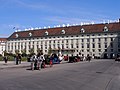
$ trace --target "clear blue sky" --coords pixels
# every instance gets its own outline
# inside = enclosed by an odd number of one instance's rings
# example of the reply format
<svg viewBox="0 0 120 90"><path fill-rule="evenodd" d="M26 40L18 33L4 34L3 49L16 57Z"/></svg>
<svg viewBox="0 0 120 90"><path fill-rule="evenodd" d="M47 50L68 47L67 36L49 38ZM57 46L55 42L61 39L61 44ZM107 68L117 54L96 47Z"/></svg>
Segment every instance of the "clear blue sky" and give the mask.
<svg viewBox="0 0 120 90"><path fill-rule="evenodd" d="M0 0L0 37L12 35L11 34L15 31L14 27L24 30L25 28L38 27L45 27L49 26L53 27L54 25L71 24L79 24L82 22L92 22L90 21L99 22L110 20L118 20L116 19L120 18L120 0Z"/></svg>

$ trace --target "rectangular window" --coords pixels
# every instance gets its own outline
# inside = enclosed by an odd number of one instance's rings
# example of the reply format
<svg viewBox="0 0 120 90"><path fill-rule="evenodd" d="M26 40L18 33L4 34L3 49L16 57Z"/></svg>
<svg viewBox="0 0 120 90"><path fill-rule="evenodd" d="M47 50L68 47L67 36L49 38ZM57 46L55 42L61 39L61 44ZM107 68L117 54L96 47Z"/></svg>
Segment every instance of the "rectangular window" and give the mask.
<svg viewBox="0 0 120 90"><path fill-rule="evenodd" d="M81 44L82 48L84 48L84 44Z"/></svg>
<svg viewBox="0 0 120 90"><path fill-rule="evenodd" d="M91 40L87 39L87 43L88 42Z"/></svg>
<svg viewBox="0 0 120 90"><path fill-rule="evenodd" d="M84 50L81 51L84 52Z"/></svg>
<svg viewBox="0 0 120 90"><path fill-rule="evenodd" d="M77 48L79 48L78 44L77 43Z"/></svg>
<svg viewBox="0 0 120 90"><path fill-rule="evenodd" d="M91 45L87 44L87 48L90 48L90 46Z"/></svg>
<svg viewBox="0 0 120 90"><path fill-rule="evenodd" d="M107 52L107 49L105 49L105 52Z"/></svg>
<svg viewBox="0 0 120 90"><path fill-rule="evenodd" d="M84 35L81 36L84 37Z"/></svg>
<svg viewBox="0 0 120 90"><path fill-rule="evenodd" d="M95 39L93 37L92 41L95 42Z"/></svg>
<svg viewBox="0 0 120 90"><path fill-rule="evenodd" d="M39 45L37 45L37 50L39 47Z"/></svg>
<svg viewBox="0 0 120 90"><path fill-rule="evenodd" d="M89 49L87 49L87 52L89 52Z"/></svg>
<svg viewBox="0 0 120 90"><path fill-rule="evenodd" d="M101 44L99 42L98 44L98 48L101 48Z"/></svg>
<svg viewBox="0 0 120 90"><path fill-rule="evenodd" d="M101 52L101 49L98 49L99 52Z"/></svg>
<svg viewBox="0 0 120 90"><path fill-rule="evenodd" d="M113 48L113 43L110 43L111 48Z"/></svg>
<svg viewBox="0 0 120 90"><path fill-rule="evenodd" d="M77 45L79 41L77 38L76 41Z"/></svg>
<svg viewBox="0 0 120 90"><path fill-rule="evenodd" d="M111 41L113 41L113 38L111 38Z"/></svg>
<svg viewBox="0 0 120 90"><path fill-rule="evenodd" d="M92 48L95 48L95 44L92 44Z"/></svg>
<svg viewBox="0 0 120 90"><path fill-rule="evenodd" d="M68 40L66 40L66 43L68 43Z"/></svg>
<svg viewBox="0 0 120 90"><path fill-rule="evenodd" d="M105 43L105 48L107 48L107 43Z"/></svg>
<svg viewBox="0 0 120 90"><path fill-rule="evenodd" d="M71 48L73 48L73 44L71 44Z"/></svg>
<svg viewBox="0 0 120 90"><path fill-rule="evenodd" d="M64 49L64 45L62 43L62 49Z"/></svg>
<svg viewBox="0 0 120 90"><path fill-rule="evenodd" d="M82 42L84 42L84 39L82 39Z"/></svg>
<svg viewBox="0 0 120 90"><path fill-rule="evenodd" d="M107 42L107 38L103 39L106 41L104 42Z"/></svg>
<svg viewBox="0 0 120 90"><path fill-rule="evenodd" d="M98 38L98 42L102 41L100 40L102 39Z"/></svg>

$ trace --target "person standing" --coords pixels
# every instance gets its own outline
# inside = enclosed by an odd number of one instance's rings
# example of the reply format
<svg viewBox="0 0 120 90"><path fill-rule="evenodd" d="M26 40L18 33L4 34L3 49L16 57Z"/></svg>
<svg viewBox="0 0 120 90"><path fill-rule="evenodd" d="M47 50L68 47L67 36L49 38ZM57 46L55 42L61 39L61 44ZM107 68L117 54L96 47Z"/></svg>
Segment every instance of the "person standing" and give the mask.
<svg viewBox="0 0 120 90"><path fill-rule="evenodd" d="M3 59L5 62L6 64L8 60L8 57L6 56L4 56Z"/></svg>
<svg viewBox="0 0 120 90"><path fill-rule="evenodd" d="M87 59L90 63L91 60L91 57L88 53L87 58Z"/></svg>
<svg viewBox="0 0 120 90"><path fill-rule="evenodd" d="M35 54L33 54L30 59L31 63L31 68L32 72L34 69L34 65L35 61L37 58Z"/></svg>
<svg viewBox="0 0 120 90"><path fill-rule="evenodd" d="M41 52L41 54L39 53L38 52L37 59L37 66L38 70L41 70L42 66L42 63L44 59L44 55L43 57Z"/></svg>
<svg viewBox="0 0 120 90"><path fill-rule="evenodd" d="M21 56L22 55L18 54L19 62L20 65L21 63Z"/></svg>
<svg viewBox="0 0 120 90"><path fill-rule="evenodd" d="M54 54L51 54L50 59L50 67L52 67L53 66Z"/></svg>
<svg viewBox="0 0 120 90"><path fill-rule="evenodd" d="M18 53L15 57L16 63L17 66L18 64L19 58Z"/></svg>
<svg viewBox="0 0 120 90"><path fill-rule="evenodd" d="M41 63L42 68L45 68L46 67L45 58L43 54L44 53L41 53L40 58L42 62Z"/></svg>

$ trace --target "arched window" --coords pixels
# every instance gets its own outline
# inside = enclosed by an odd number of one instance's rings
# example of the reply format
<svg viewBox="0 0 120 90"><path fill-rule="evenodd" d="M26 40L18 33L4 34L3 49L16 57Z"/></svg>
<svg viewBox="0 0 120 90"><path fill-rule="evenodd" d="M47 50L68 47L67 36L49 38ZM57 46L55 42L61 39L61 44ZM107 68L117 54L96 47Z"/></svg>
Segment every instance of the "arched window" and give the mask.
<svg viewBox="0 0 120 90"><path fill-rule="evenodd" d="M65 30L63 30L62 29L61 34L65 34Z"/></svg>
<svg viewBox="0 0 120 90"><path fill-rule="evenodd" d="M32 35L31 31L29 34L30 38Z"/></svg>
<svg viewBox="0 0 120 90"><path fill-rule="evenodd" d="M48 31L47 32L46 30L45 35L48 35Z"/></svg>
<svg viewBox="0 0 120 90"><path fill-rule="evenodd" d="M83 29L82 27L80 32L83 33L85 32L84 27Z"/></svg>
<svg viewBox="0 0 120 90"><path fill-rule="evenodd" d="M105 33L107 30L108 32L108 27L106 25L104 28Z"/></svg>
<svg viewBox="0 0 120 90"><path fill-rule="evenodd" d="M17 38L20 36L17 34L14 36Z"/></svg>

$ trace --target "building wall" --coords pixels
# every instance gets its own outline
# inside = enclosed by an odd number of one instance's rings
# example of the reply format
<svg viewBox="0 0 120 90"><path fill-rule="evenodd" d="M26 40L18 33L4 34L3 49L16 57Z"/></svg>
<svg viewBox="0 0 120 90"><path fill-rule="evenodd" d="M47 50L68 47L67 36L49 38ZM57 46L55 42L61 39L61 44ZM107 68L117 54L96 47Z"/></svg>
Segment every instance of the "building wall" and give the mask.
<svg viewBox="0 0 120 90"><path fill-rule="evenodd" d="M120 40L118 40L118 33L105 33L101 32L103 33L94 33L86 34L88 33L77 35L70 35L64 36L66 35L60 36L56 36L42 37L19 39L12 39L7 41L6 48L7 52L10 52L15 53L15 50L19 50L20 54L21 52L21 50L25 49L27 54L29 54L29 50L30 48L34 48L34 52L37 53L37 49L40 48L43 52L44 54L48 54L48 52L51 46L52 51L53 50L59 50L59 48L63 51L62 53L66 55L66 54L73 55L71 54L76 55L80 53L85 55L86 57L88 53L89 54L93 56L94 55L103 58L106 53L109 59L111 54L115 54L119 53L119 49L118 44ZM110 44L113 43L112 45ZM72 50L74 51L69 51ZM67 50L67 54L66 52Z"/></svg>
<svg viewBox="0 0 120 90"><path fill-rule="evenodd" d="M3 55L5 54L3 52L5 51L6 41L0 41L0 54Z"/></svg>

